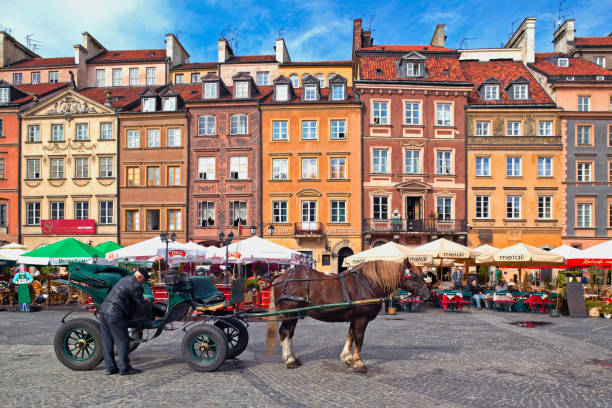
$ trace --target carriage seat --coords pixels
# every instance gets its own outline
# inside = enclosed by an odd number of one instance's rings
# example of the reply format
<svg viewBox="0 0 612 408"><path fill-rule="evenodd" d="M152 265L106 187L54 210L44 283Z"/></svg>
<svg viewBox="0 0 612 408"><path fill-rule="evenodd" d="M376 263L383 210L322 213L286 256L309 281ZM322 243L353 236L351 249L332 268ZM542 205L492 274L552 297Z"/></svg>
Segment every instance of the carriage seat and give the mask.
<svg viewBox="0 0 612 408"><path fill-rule="evenodd" d="M225 302L225 295L217 289L210 277L206 276L190 276L191 286L191 297L196 303L204 305L210 305Z"/></svg>

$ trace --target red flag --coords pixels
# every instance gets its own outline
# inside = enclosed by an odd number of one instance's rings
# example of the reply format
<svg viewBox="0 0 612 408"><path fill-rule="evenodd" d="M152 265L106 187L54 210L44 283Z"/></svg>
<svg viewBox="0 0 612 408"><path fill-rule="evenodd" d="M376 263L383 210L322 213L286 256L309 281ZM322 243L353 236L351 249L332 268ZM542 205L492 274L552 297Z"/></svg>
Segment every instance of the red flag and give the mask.
<svg viewBox="0 0 612 408"><path fill-rule="evenodd" d="M238 229L238 236L242 236L242 228L240 223L239 222Z"/></svg>

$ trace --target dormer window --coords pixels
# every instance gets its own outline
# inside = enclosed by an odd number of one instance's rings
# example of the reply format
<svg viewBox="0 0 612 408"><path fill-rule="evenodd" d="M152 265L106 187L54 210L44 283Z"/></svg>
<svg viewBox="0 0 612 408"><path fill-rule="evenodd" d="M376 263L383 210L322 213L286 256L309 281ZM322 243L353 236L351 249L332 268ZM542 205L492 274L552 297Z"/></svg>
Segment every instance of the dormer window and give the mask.
<svg viewBox="0 0 612 408"><path fill-rule="evenodd" d="M3 88L0 88L0 103L8 103L10 99L9 94L10 96L9 88L7 87Z"/></svg>
<svg viewBox="0 0 612 408"><path fill-rule="evenodd" d="M409 77L421 76L420 71L420 63L407 63L406 66L406 72Z"/></svg>
<svg viewBox="0 0 612 408"><path fill-rule="evenodd" d="M528 98L528 85L524 84L520 84L522 85L513 85L513 99L516 100L527 100Z"/></svg>
<svg viewBox="0 0 612 408"><path fill-rule="evenodd" d="M485 99L486 100L495 100L499 99L499 85L485 85L484 91Z"/></svg>
<svg viewBox="0 0 612 408"><path fill-rule="evenodd" d="M289 98L289 85L280 84L275 86L275 99L278 101L287 101Z"/></svg>
<svg viewBox="0 0 612 408"><path fill-rule="evenodd" d="M204 98L207 99L216 99L218 94L218 88L217 83L213 82L208 82L204 84L205 93Z"/></svg>
<svg viewBox="0 0 612 408"><path fill-rule="evenodd" d="M568 67L569 65L569 59L564 57L562 58L558 58L557 63L558 66L561 67Z"/></svg>
<svg viewBox="0 0 612 408"><path fill-rule="evenodd" d="M318 99L316 98L317 94L316 85L312 85L310 84L304 86L304 100L311 101Z"/></svg>
<svg viewBox="0 0 612 408"><path fill-rule="evenodd" d="M344 100L345 98L345 89L344 85L340 84L334 84L332 87L332 99L335 100Z"/></svg>
<svg viewBox="0 0 612 408"><path fill-rule="evenodd" d="M166 111L176 111L176 97L165 97L163 100L163 110Z"/></svg>
<svg viewBox="0 0 612 408"><path fill-rule="evenodd" d="M156 109L156 103L155 98L148 97L142 99L142 111L145 112L154 112Z"/></svg>
<svg viewBox="0 0 612 408"><path fill-rule="evenodd" d="M248 98L249 96L249 83L245 81L235 82L235 97L238 98Z"/></svg>

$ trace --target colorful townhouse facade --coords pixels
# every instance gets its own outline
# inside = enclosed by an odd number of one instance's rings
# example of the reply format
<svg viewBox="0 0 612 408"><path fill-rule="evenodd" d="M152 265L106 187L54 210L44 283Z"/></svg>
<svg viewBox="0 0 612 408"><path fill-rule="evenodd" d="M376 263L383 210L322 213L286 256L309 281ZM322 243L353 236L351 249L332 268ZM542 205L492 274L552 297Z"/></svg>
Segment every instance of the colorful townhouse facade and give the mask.
<svg viewBox="0 0 612 408"><path fill-rule="evenodd" d="M575 19L567 19L554 31L553 36L554 52L564 53L574 58L580 58L594 63L602 68L608 69L612 68L612 32L606 36L584 37L575 37Z"/></svg>
<svg viewBox="0 0 612 408"><path fill-rule="evenodd" d="M274 92L268 94L261 104L262 153L262 205L263 237L286 247L298 250L311 258L318 270L333 274L343 271L343 261L345 257L361 251L361 120L362 106L345 77L337 74L330 79L327 87L323 88L319 79L310 75L304 78L300 88L294 88L291 79L281 75L274 80ZM313 72L319 72L323 69L317 66Z"/></svg>
<svg viewBox="0 0 612 408"><path fill-rule="evenodd" d="M363 160L363 241L365 249L390 241L411 246L416 246L437 238L443 237L467 244L466 198L465 107L472 86L462 73L457 51L442 47L434 33L433 45L372 45L371 34L361 28L361 20L355 20L353 37L355 89L363 104Z"/></svg>
<svg viewBox="0 0 612 408"><path fill-rule="evenodd" d="M291 61L280 64L278 70L278 74L289 78L294 89L302 87L302 80L312 75L320 81L320 88L325 88L329 86L330 81L335 75L339 75L347 80L347 86L352 87L353 76L352 69L352 61L349 60L345 61L317 61L307 62Z"/></svg>

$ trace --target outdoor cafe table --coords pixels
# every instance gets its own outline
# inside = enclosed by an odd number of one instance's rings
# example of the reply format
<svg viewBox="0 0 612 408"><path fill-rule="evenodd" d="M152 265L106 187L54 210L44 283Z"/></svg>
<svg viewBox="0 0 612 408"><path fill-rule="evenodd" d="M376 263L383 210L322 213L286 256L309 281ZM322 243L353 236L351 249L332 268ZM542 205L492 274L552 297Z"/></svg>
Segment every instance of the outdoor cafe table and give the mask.
<svg viewBox="0 0 612 408"><path fill-rule="evenodd" d="M469 301L463 299L463 293L460 291L438 291L437 293L440 307L446 311L463 311L463 305L469 305Z"/></svg>
<svg viewBox="0 0 612 408"><path fill-rule="evenodd" d="M556 305L556 302L548 300L549 296L545 293L530 293L528 299L524 303L528 305L530 311L534 312L547 313L550 306L552 305Z"/></svg>

